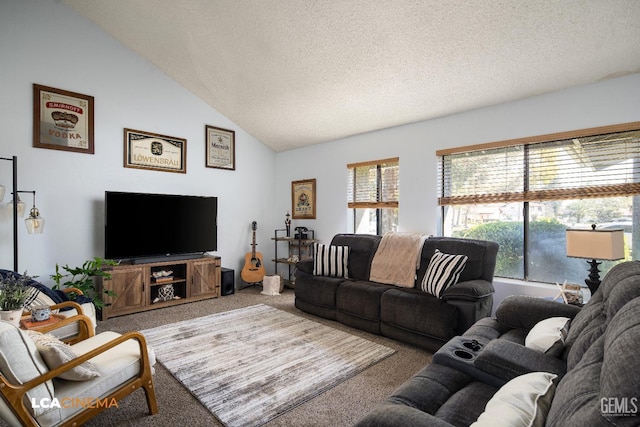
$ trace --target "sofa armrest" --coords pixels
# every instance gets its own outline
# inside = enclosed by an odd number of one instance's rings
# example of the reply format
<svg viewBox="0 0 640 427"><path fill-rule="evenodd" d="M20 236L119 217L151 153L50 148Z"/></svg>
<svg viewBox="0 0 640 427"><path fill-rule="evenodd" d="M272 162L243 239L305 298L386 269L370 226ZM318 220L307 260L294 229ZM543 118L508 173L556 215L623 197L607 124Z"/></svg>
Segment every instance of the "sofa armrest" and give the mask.
<svg viewBox="0 0 640 427"><path fill-rule="evenodd" d="M78 295L84 295L84 294L80 289L73 287L66 287L68 288L63 288L62 290L65 294L74 293Z"/></svg>
<svg viewBox="0 0 640 427"><path fill-rule="evenodd" d="M492 284L485 280L478 279L456 283L455 285L451 286L444 291L441 298L445 301L453 299L474 301L493 294L495 290Z"/></svg>
<svg viewBox="0 0 640 427"><path fill-rule="evenodd" d="M474 367L482 371L504 380L508 381L518 376L531 372L548 372L556 374L561 378L566 372L566 363L562 360L537 351L511 341L496 339L488 343L476 358L474 362Z"/></svg>
<svg viewBox="0 0 640 427"><path fill-rule="evenodd" d="M76 336L62 340L70 344L72 344L86 339L95 335L95 330L91 319L85 315L80 314L62 319L62 321L42 327L37 331L44 334L52 332L67 325L78 322L78 333Z"/></svg>
<svg viewBox="0 0 640 427"><path fill-rule="evenodd" d="M306 259L308 260L303 260L296 263L296 268L301 272L309 274L313 274L313 268L314 264L312 259Z"/></svg>
<svg viewBox="0 0 640 427"><path fill-rule="evenodd" d="M509 296L503 300L496 310L496 318L499 322L514 328L529 330L540 321L552 317L567 317L571 319L580 311L579 307L554 301L528 296Z"/></svg>
<svg viewBox="0 0 640 427"><path fill-rule="evenodd" d="M54 304L56 305L50 306L51 310L59 310L66 307L71 308L76 310L77 314L83 315L84 313L82 306L76 302L72 301L63 301L65 302Z"/></svg>

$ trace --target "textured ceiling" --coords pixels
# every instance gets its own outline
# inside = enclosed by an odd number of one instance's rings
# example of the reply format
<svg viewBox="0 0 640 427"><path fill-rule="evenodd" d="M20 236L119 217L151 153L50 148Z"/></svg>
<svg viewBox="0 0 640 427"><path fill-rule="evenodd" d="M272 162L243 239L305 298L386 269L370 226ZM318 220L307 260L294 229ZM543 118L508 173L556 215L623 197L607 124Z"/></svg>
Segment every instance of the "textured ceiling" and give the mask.
<svg viewBox="0 0 640 427"><path fill-rule="evenodd" d="M322 0L62 0L166 73L166 74L277 152L357 134L519 99L640 71L640 0L628 0Z"/></svg>

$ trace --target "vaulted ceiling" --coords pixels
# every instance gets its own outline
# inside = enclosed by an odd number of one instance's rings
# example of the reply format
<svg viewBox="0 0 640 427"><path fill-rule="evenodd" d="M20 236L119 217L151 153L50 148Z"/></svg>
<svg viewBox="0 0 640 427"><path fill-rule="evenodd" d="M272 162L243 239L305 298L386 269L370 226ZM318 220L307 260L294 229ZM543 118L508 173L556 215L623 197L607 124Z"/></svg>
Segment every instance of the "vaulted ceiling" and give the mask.
<svg viewBox="0 0 640 427"><path fill-rule="evenodd" d="M640 72L640 1L630 0L268 0L62 0L69 5L275 151L283 151L361 133L511 101L633 73Z"/></svg>

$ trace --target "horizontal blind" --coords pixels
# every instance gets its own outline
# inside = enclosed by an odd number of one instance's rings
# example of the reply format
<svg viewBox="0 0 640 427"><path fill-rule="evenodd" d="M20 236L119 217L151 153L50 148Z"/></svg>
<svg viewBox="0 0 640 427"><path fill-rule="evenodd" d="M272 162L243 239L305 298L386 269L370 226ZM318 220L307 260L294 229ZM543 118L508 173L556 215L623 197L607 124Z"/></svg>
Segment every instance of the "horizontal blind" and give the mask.
<svg viewBox="0 0 640 427"><path fill-rule="evenodd" d="M348 208L389 208L398 207L399 181L399 158L396 158L375 161L351 164L347 165L348 169Z"/></svg>
<svg viewBox="0 0 640 427"><path fill-rule="evenodd" d="M629 131L538 143L534 143L444 155L439 158L439 205L520 202L627 196L640 194L640 131Z"/></svg>

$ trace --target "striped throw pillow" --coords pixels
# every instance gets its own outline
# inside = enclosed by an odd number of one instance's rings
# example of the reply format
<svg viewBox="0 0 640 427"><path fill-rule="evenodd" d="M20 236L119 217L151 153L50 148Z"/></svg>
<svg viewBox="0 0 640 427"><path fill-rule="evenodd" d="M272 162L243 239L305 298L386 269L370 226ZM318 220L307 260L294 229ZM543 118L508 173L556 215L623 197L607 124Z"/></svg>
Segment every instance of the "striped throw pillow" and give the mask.
<svg viewBox="0 0 640 427"><path fill-rule="evenodd" d="M443 253L436 249L434 254L431 259L425 275L422 281L421 286L422 290L435 296L440 298L445 290L449 287L457 283L459 277L465 266L468 257L465 255L454 255Z"/></svg>
<svg viewBox="0 0 640 427"><path fill-rule="evenodd" d="M333 246L314 243L314 267L313 274L319 276L342 277L347 277L348 260L349 246Z"/></svg>
<svg viewBox="0 0 640 427"><path fill-rule="evenodd" d="M52 299L44 293L39 290L35 287L29 286L29 292L24 304L25 309L30 310L32 306L51 306L56 304L57 302ZM54 313L58 313L58 309L51 312Z"/></svg>

